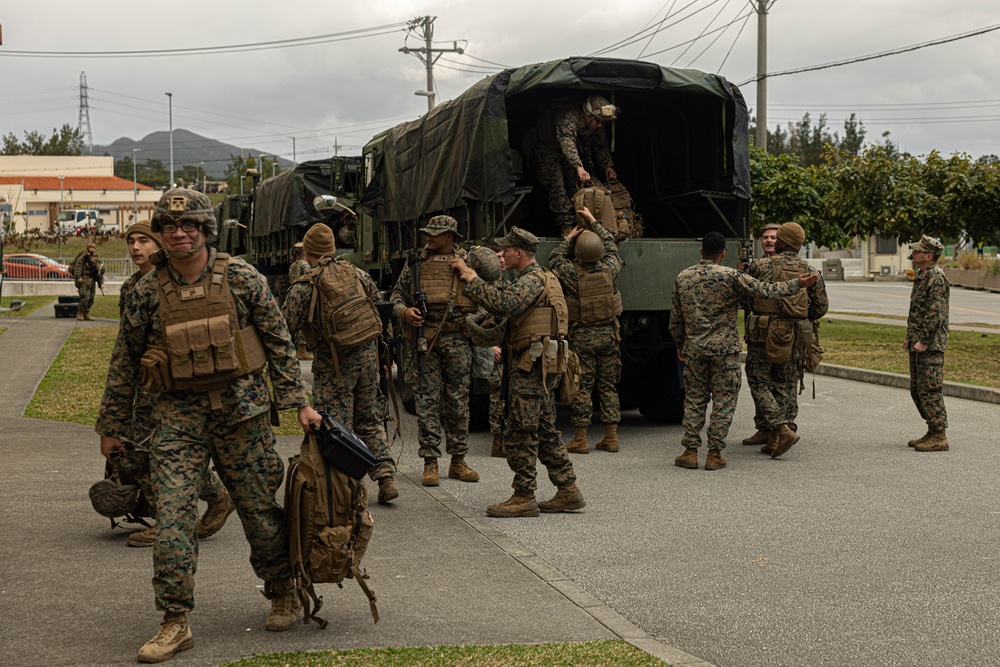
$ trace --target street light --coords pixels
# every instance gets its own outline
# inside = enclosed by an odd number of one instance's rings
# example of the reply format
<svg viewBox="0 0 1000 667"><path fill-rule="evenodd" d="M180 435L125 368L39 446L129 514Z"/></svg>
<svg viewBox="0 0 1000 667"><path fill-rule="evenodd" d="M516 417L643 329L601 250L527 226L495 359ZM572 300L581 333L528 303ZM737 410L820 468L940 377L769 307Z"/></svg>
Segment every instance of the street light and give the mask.
<svg viewBox="0 0 1000 667"><path fill-rule="evenodd" d="M206 193L207 189L206 180L205 165L204 161L199 162L202 178L202 193Z"/></svg>
<svg viewBox="0 0 1000 667"><path fill-rule="evenodd" d="M62 234L59 219L57 214L56 228L57 238L57 253L60 259L62 258L61 251L61 244ZM60 187L60 215L63 209L63 195L64 175L59 175Z"/></svg>
<svg viewBox="0 0 1000 667"><path fill-rule="evenodd" d="M287 138L292 139L293 155L293 168L297 166L296 143L296 137L292 136Z"/></svg>
<svg viewBox="0 0 1000 667"><path fill-rule="evenodd" d="M172 92L167 92L165 93L168 97L169 119L169 141L170 163L170 187L175 188L174 177L174 165L173 142L172 113Z"/></svg>
<svg viewBox="0 0 1000 667"><path fill-rule="evenodd" d="M142 150L139 148L132 148L133 174L134 207L133 224L138 223L137 196L137 172L136 153Z"/></svg>

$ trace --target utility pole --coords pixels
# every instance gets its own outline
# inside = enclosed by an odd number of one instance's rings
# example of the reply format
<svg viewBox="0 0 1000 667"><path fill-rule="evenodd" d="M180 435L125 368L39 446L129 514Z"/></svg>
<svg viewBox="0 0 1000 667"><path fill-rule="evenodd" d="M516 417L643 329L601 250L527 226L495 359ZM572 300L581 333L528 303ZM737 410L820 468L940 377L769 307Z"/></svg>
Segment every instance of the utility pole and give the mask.
<svg viewBox="0 0 1000 667"><path fill-rule="evenodd" d="M751 0L751 4L754 8L758 17L757 66L756 94L757 104L755 146L767 151L767 15L768 11L773 4L775 0Z"/></svg>
<svg viewBox="0 0 1000 667"><path fill-rule="evenodd" d="M293 152L293 168L297 166L296 140L295 136L288 137L292 140Z"/></svg>
<svg viewBox="0 0 1000 667"><path fill-rule="evenodd" d="M175 187L174 176L174 164L173 141L172 112L172 93L169 92L164 93L168 96L169 116L169 141L170 163L170 187L171 189Z"/></svg>
<svg viewBox="0 0 1000 667"><path fill-rule="evenodd" d="M133 174L134 209L133 224L139 223L138 222L137 193L137 176L136 153L142 150L139 148L132 148Z"/></svg>
<svg viewBox="0 0 1000 667"><path fill-rule="evenodd" d="M427 97L429 113L434 107L436 96L434 89L433 66L444 52L463 54L465 49L457 46L456 40L451 48L433 48L432 44L433 30L433 23L436 17L426 16L421 18L419 17L411 21L409 25L410 29L421 26L423 30L424 47L415 49L404 46L398 50L405 54L413 54L426 66L427 86L426 90L415 91L415 95Z"/></svg>

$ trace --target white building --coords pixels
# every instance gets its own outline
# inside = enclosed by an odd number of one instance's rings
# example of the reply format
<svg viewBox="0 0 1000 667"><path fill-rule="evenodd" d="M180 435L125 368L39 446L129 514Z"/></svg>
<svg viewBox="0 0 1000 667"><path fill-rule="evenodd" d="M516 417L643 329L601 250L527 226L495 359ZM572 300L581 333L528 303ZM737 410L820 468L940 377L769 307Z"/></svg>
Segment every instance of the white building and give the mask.
<svg viewBox="0 0 1000 667"><path fill-rule="evenodd" d="M110 224L122 231L132 223L134 208L138 209L138 220L148 220L162 192L142 184L133 185L133 181L114 176L114 159L109 156L0 156L0 198L5 198L11 207L11 215L16 233L30 230L53 231L59 210L90 208L98 210L105 223Z"/></svg>

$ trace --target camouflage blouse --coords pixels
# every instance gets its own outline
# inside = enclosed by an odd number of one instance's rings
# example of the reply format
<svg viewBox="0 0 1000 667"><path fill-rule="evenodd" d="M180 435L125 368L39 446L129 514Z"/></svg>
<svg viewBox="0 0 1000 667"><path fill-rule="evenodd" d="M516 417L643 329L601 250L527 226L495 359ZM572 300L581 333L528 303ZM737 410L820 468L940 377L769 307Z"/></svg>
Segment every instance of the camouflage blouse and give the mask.
<svg viewBox="0 0 1000 667"><path fill-rule="evenodd" d="M945 351L949 336L949 309L950 285L942 270L936 265L924 270L917 270L911 294L907 323L907 331L906 340L909 350L913 351L913 345L917 342L923 342L930 351Z"/></svg>
<svg viewBox="0 0 1000 667"><path fill-rule="evenodd" d="M778 262L783 264L794 265L799 268L799 273L820 274L817 282L807 288L809 297L808 320L817 321L827 313L829 307L829 303L824 280L820 273L803 260L798 258L797 253L790 251L769 257L761 258L751 263L746 272L757 280L771 281L773 263Z"/></svg>
<svg viewBox="0 0 1000 667"><path fill-rule="evenodd" d="M140 359L149 345L165 346L159 311L160 295L156 270L140 278L133 290L123 297L123 317L109 367L106 384L95 429L99 435L129 437L135 388L140 384ZM308 405L308 397L287 325L262 275L244 261L234 258L228 265L228 280L236 305L239 327L253 324L259 333L267 355L269 376L278 409L296 408ZM221 391L222 410L212 411L208 394L189 391L164 392L158 396L151 417L155 423L168 423L176 429L195 436L201 435L210 423L236 424L270 409L271 400L267 378L262 371L237 378ZM211 272L217 251L210 247L208 261L199 281ZM168 265L172 278L180 285L190 284Z"/></svg>

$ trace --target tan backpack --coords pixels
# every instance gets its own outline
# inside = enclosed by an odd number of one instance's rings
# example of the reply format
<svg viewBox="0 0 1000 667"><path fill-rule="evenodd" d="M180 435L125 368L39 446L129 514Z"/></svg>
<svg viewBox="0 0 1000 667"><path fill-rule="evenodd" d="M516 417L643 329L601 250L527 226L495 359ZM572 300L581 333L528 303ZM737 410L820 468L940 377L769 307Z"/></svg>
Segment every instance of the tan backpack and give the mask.
<svg viewBox="0 0 1000 667"><path fill-rule="evenodd" d="M631 197L626 188L617 180L602 184L592 181L597 184L582 188L575 193L573 200L575 210L587 207L599 222L613 237L617 244L630 237L639 237L643 234L641 216L635 212Z"/></svg>
<svg viewBox="0 0 1000 667"><path fill-rule="evenodd" d="M359 567L373 533L373 519L367 508L367 493L362 476L375 465L375 458L360 439L351 430L324 413L324 427L304 438L299 455L290 459L287 474L284 506L288 529L290 558L296 591L304 612L305 624L314 619L322 629L329 623L317 616L324 599L316 594L315 583L336 583L340 588L345 577L355 579L368 598L373 619L377 623L379 619L375 596L366 583L369 574Z"/></svg>

